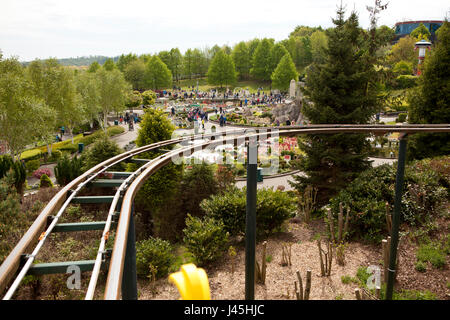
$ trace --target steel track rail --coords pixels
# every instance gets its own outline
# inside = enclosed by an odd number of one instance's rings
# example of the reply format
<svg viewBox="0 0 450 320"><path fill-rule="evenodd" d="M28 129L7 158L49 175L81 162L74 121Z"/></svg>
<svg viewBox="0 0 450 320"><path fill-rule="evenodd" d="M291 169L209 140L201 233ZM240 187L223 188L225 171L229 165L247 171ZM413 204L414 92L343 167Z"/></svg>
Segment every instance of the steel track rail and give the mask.
<svg viewBox="0 0 450 320"><path fill-rule="evenodd" d="M0 292L5 288L18 269L21 257L37 239L45 227L48 217L58 209L58 219L70 201L64 201L71 190L75 187L77 192L84 186L110 167L140 153L185 141L209 138L216 138L226 135L244 134L261 131L265 132L255 135L269 134L274 129L281 135L288 135L330 133L346 132L383 134L390 132L402 132L406 133L425 132L449 132L449 125L404 125L400 126L378 125L321 125L278 127L274 128L268 127L250 127L243 129L206 134L190 135L145 146L126 152L102 162L68 184L53 197L34 222L0 267ZM154 172L169 162L171 157L177 153L181 155L183 151L193 150L200 147L198 145L173 151L170 155L164 155L153 160L136 171L131 179L127 179L118 189L122 192L128 187L134 186L132 192L128 190L126 194L132 194L133 199L142 183ZM92 298L98 276L99 260L105 244L103 240L110 228L111 224L113 205L117 206L117 199L113 200L105 227L98 253L93 274L97 274L91 280L86 299ZM123 205L116 233L121 235L128 230L128 226L129 214L124 219L122 213L130 209ZM113 256L124 255L124 245L119 245L126 237L126 232L124 237L117 237L113 248L120 247L120 253L115 254L113 250ZM107 286L108 290L105 293L105 298L109 299L113 297L117 300L118 296L110 293L112 286ZM110 268L107 282L117 282L117 276L112 276L110 281L110 274L114 274L116 270L112 273ZM36 255L32 254L28 258L26 264L28 269ZM56 223L57 218L43 235L45 239ZM214 142L220 144L230 140L236 140L236 138L231 138ZM145 170L138 180L135 173L143 170ZM134 181L131 186L127 184L133 180L141 181L137 186ZM203 147L210 145L211 141L201 145ZM111 260L110 266L118 264ZM120 290L120 284L118 284L115 291ZM119 272L122 273L123 263ZM116 192L115 199L120 192Z"/></svg>
<svg viewBox="0 0 450 320"><path fill-rule="evenodd" d="M14 276L19 267L22 260L24 264L3 299L8 301L17 289L21 281L28 271L41 248L62 214L70 202L81 189L109 168L138 154L185 141L215 137L227 134L235 134L244 132L245 130L239 129L239 130L209 134L189 135L148 145L125 152L117 156L111 158L97 165L75 179L67 185L55 195L41 212L34 222L8 256L0 267L0 291L1 293ZM93 272L94 278L91 279L88 292L86 299L91 299L92 297L101 264L101 253L103 252L106 241L103 241L111 226L112 215L117 204L120 193L116 192L112 203L110 209L95 263ZM123 193L124 187L143 169L139 168L119 187ZM24 254L37 240L38 242L31 254L26 256L24 261L22 257ZM46 228L48 217L57 211L58 212L50 225ZM42 229L47 229L43 233ZM68 197L69 191L72 191Z"/></svg>
<svg viewBox="0 0 450 320"><path fill-rule="evenodd" d="M193 151L201 147L202 149L215 144L224 144L228 141L235 141L240 138L244 138L247 141L252 138L256 138L262 135L268 135L270 138L270 132L265 132L239 137L228 138L217 141L211 141L198 145L174 150L152 161L141 175L134 180L127 190L124 196L119 220L117 228L115 241L111 258L105 290L104 299L109 300L116 300L120 298L121 294L122 277L124 265L129 224L132 211L132 205L135 197L139 189L149 177L159 169L169 163L173 156L179 156L188 151ZM390 132L395 132L411 134L416 133L431 132L435 133L442 132L450 132L450 125L446 124L442 125L401 125L397 126L373 125L320 125L310 126L280 127L280 131L276 132L280 136L286 136L304 134L320 134L347 133L384 134ZM258 131L258 127L253 130Z"/></svg>

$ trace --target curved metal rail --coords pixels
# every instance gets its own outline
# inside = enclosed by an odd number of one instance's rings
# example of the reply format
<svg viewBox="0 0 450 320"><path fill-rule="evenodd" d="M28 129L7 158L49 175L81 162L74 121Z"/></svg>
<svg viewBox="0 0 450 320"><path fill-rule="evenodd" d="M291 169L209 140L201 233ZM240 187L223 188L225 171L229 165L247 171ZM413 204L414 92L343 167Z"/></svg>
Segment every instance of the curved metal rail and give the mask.
<svg viewBox="0 0 450 320"><path fill-rule="evenodd" d="M226 131L207 134L192 135L164 141L134 149L104 161L91 169L68 184L54 196L0 267L0 292L5 288L16 272L18 268L21 256L41 235L40 239L32 254L27 257L26 262L8 291L4 299L10 299L12 295L31 266L34 258L58 220L72 199L82 188L109 168L136 155L148 151L190 140L211 138L211 140L201 144L173 150L150 161L131 174L121 185L115 193L108 215L88 289L85 299L92 299L94 294L106 241L106 236L110 230L112 218L120 196L123 195L123 200L116 232L116 236L108 273L104 299L119 299L126 247L127 236L133 200L142 184L155 172L160 168L169 163L173 156L179 156L184 153L213 145L225 144L230 141L236 144L237 140L256 138L262 135L269 135L275 129L278 135L283 136L306 134L363 133L384 134L390 132L410 133L425 132L450 132L450 125L444 124L442 125L322 125L279 127L252 127L231 131ZM50 225L44 233L39 233L44 227L49 216L55 211L59 211ZM237 135L241 136L217 140L221 136Z"/></svg>
<svg viewBox="0 0 450 320"><path fill-rule="evenodd" d="M17 289L20 283L29 270L36 256L44 244L48 236L52 231L63 213L74 197L78 194L81 189L110 168L119 163L127 160L139 154L171 145L191 140L217 137L226 134L238 134L246 131L242 129L238 130L208 134L204 134L183 136L178 138L159 142L128 151L107 160L97 165L75 179L67 185L55 195L41 212L34 222L8 256L0 267L0 292L6 287L18 269L21 262L24 263L14 281L9 288L3 300L9 300ZM102 261L101 257L105 246L106 240L105 236L109 231L113 214L117 205L120 194L125 190L127 185L138 175L147 164L131 174L122 184L114 196L109 212L102 237L95 264L86 299L92 299L100 267ZM32 253L25 256L25 260L22 260L22 256L32 245L37 240L38 242ZM46 227L48 219L55 212L57 212L49 226Z"/></svg>
<svg viewBox="0 0 450 320"><path fill-rule="evenodd" d="M172 156L181 155L187 151L192 151L199 147L204 148L214 144L221 144L239 139L234 137L219 141L211 141L198 145L175 150L160 157L154 160L137 179L135 179L128 189L123 199L122 207L119 222L117 228L115 241L106 284L104 299L111 300L120 299L122 278L125 256L128 230L134 198L138 191L145 181L149 177L160 168L170 162ZM389 132L397 132L410 134L420 132L450 132L450 125L405 125L395 126L373 125L316 125L313 126L281 127L277 134L281 136L286 136L304 134L320 134L343 133L366 133L383 134ZM246 142L253 137L256 138L262 135L266 135L270 136L270 132L265 132L244 136Z"/></svg>

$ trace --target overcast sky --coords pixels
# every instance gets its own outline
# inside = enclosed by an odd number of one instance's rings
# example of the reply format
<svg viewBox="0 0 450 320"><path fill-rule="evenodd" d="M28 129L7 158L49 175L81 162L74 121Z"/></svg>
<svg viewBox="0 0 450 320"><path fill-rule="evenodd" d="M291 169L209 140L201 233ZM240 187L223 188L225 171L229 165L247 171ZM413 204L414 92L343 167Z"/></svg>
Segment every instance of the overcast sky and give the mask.
<svg viewBox="0 0 450 320"><path fill-rule="evenodd" d="M341 0L227 0L223 1L211 0L125 0L0 0L0 49L5 57L18 56L20 61L29 61L36 58L43 59L51 57L62 58L95 55L115 56L132 52L136 54L153 53L177 47L183 52L189 48L198 48L211 47L215 44L232 46L240 41L266 37L273 38L277 41L286 39L296 26L300 25L329 27L333 25L331 20L336 14L336 8ZM378 24L392 26L397 22L408 20L442 20L450 14L450 0L389 0L388 8L380 13ZM354 8L359 16L360 25L364 28L369 27L369 14L365 6L374 4L374 0L342 0L348 15Z"/></svg>

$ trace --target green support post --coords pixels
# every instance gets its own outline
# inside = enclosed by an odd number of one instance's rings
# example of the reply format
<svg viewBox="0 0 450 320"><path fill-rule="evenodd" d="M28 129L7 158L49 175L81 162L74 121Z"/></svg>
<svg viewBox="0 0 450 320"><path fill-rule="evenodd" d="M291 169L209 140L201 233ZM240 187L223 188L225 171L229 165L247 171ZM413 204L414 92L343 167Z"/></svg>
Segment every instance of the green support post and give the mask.
<svg viewBox="0 0 450 320"><path fill-rule="evenodd" d="M256 245L256 211L257 189L257 142L250 140L247 146L247 193L246 216L245 250L246 255L245 258L245 300L254 300L255 285Z"/></svg>
<svg viewBox="0 0 450 320"><path fill-rule="evenodd" d="M386 290L386 300L392 300L394 283L395 279L395 274L397 251L398 244L399 238L399 230L401 207L401 202L403 190L404 174L405 165L406 159L406 150L407 142L406 138L407 134L400 136L398 160L396 178L394 209L393 219L392 220L391 235L390 258L388 270L388 278Z"/></svg>
<svg viewBox="0 0 450 320"><path fill-rule="evenodd" d="M137 300L137 281L136 258L135 235L134 212L134 205L133 203L130 218L127 240L127 245L125 257L123 274L122 279L122 300Z"/></svg>

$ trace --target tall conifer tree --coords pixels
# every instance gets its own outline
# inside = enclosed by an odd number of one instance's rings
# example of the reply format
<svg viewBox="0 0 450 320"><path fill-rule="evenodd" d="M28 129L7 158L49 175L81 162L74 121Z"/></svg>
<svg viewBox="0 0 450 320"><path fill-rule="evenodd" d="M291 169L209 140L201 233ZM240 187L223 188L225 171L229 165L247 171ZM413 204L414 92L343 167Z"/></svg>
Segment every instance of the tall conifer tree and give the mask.
<svg viewBox="0 0 450 320"><path fill-rule="evenodd" d="M377 101L375 87L370 85L374 75L373 58L370 54L369 44L362 36L363 30L359 28L357 15L353 11L347 20L344 19L345 10L341 6L337 11L337 18L332 20L335 26L329 33L328 49L325 49L326 54L323 64L318 61L312 64L307 74L305 94L312 103L303 105L303 113L311 124L366 124L376 112ZM307 153L301 164L302 170L306 173L306 177L297 176L293 185L300 191L310 184L319 189L319 204L324 204L329 198L355 178L357 174L369 167L370 163L367 158L370 146L366 135L341 133L337 134L307 135L301 144L301 148Z"/></svg>

